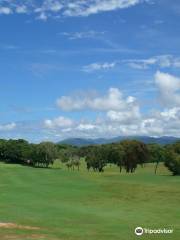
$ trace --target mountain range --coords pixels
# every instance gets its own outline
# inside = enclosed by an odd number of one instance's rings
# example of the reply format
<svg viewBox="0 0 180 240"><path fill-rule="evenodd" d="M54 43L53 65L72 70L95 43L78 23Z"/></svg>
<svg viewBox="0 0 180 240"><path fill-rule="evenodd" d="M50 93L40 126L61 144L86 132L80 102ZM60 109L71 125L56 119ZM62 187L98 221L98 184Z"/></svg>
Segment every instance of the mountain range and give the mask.
<svg viewBox="0 0 180 240"><path fill-rule="evenodd" d="M138 136L118 136L120 137L108 138L110 139L102 138L93 139L89 138L68 138L57 143L62 144L66 144L76 146L85 146L92 145L105 144L118 142L126 139L131 140L137 140L146 143L146 144L153 143L161 144L162 145L171 144L175 142L180 141L180 138L166 136L160 137L139 136Z"/></svg>

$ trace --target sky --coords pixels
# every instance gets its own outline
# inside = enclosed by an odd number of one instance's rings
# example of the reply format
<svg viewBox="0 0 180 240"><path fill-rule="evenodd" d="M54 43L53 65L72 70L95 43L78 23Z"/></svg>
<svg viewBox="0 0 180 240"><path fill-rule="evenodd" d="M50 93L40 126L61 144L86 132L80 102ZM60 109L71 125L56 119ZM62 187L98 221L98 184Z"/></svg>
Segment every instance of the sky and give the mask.
<svg viewBox="0 0 180 240"><path fill-rule="evenodd" d="M54 0L0 0L0 138L13 139L23 138L31 142L50 141L57 141L67 138L75 137L90 138L108 138L118 136L132 136L136 135L157 137L162 136L171 136L180 137L180 0Z"/></svg>

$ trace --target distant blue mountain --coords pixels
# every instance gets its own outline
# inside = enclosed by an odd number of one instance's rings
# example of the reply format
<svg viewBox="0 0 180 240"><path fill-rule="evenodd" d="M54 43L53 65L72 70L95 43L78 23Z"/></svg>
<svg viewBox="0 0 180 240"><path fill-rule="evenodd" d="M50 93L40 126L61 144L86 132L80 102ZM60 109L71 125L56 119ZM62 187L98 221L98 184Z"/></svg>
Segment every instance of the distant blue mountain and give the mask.
<svg viewBox="0 0 180 240"><path fill-rule="evenodd" d="M121 141L126 139L131 140L138 140L147 144L151 143L155 143L163 145L167 144L171 144L177 141L180 141L180 138L163 136L164 137L157 137L159 138L144 136L121 136L117 137L108 139L104 138L91 139L81 138L70 138L63 140L58 143L62 144L66 144L76 146L82 146L95 145L102 144L113 143Z"/></svg>

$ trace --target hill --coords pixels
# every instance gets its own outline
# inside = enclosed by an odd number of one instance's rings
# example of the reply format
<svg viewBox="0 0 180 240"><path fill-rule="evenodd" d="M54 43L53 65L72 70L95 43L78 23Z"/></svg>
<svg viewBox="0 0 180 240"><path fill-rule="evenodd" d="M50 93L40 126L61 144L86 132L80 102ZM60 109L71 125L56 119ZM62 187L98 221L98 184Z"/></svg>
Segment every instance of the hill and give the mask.
<svg viewBox="0 0 180 240"><path fill-rule="evenodd" d="M58 143L62 144L66 144L76 146L84 146L102 144L113 143L121 141L127 139L132 139L141 141L147 144L151 143L155 143L163 145L167 144L171 144L179 140L180 140L180 138L164 136L155 138L156 137L140 136L118 136L120 137L110 138L109 139L103 138L92 139L80 138L70 138L63 140Z"/></svg>

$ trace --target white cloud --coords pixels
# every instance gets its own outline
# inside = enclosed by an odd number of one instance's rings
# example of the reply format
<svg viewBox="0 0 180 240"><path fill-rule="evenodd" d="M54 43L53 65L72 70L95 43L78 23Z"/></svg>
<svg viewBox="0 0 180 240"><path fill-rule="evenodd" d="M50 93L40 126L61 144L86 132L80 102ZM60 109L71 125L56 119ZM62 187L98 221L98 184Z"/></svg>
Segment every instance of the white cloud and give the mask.
<svg viewBox="0 0 180 240"><path fill-rule="evenodd" d="M159 91L161 101L165 107L165 109L159 110L152 110L146 113L142 113L139 105L136 99L132 96L124 97L121 91L116 88L110 88L106 95L90 95L86 92L84 97L78 97L64 96L58 99L57 103L61 110L67 111L88 110L101 112L102 116L92 121L85 121L80 120L70 128L63 129L63 136L66 137L107 137L111 137L121 135L135 135L158 136L163 136L163 135L180 137L180 86L180 78L178 78L169 74L158 71L155 75L154 82L156 87Z"/></svg>
<svg viewBox="0 0 180 240"><path fill-rule="evenodd" d="M63 5L58 1L47 1L47 6L46 6L48 10L55 12L59 12L63 7Z"/></svg>
<svg viewBox="0 0 180 240"><path fill-rule="evenodd" d="M61 109L65 111L72 111L76 110L75 111L84 109L86 106L86 100L82 101L83 100L76 98L77 99L73 99L72 97L65 96L63 96L57 100L57 106Z"/></svg>
<svg viewBox="0 0 180 240"><path fill-rule="evenodd" d="M33 136L36 135L40 136L41 134L49 139L75 137L97 138L98 137L108 137L136 135L157 136L175 136L180 137L180 78L174 76L169 74L158 71L155 75L154 79L155 87L159 90L161 102L163 103L164 109L158 105L156 109L153 109L145 113L141 110L140 106L136 98L132 96L124 96L122 92L117 88L112 88L108 89L107 93L102 95L85 92L83 96L79 94L74 96L62 96L57 100L57 104L60 109L66 111L75 111L90 110L96 112L91 115L91 120L81 118L75 121L75 120L62 116L52 119L46 119L39 125L19 123L18 124L14 123L0 125L0 131L3 132L3 136L7 134L8 138L11 133L10 131L14 129L17 134L30 132ZM89 113L86 116L87 119Z"/></svg>
<svg viewBox="0 0 180 240"><path fill-rule="evenodd" d="M15 129L16 127L16 123L12 122L12 123L2 125L1 123L0 127L0 131L10 131Z"/></svg>
<svg viewBox="0 0 180 240"><path fill-rule="evenodd" d="M0 14L3 14L8 15L12 13L12 12L11 8L7 7L1 7L0 5Z"/></svg>
<svg viewBox="0 0 180 240"><path fill-rule="evenodd" d="M135 6L135 5L148 1L146 0L88 0L90 1L84 0L70 0L66 1L58 0L45 0L39 1L33 0L27 1L15 0L13 1L5 0L0 2L0 14L21 13L34 13L38 14L38 18L44 20L50 17L62 15L67 16L84 16L84 17L101 12L111 11L119 9L122 9Z"/></svg>
<svg viewBox="0 0 180 240"><path fill-rule="evenodd" d="M101 37L102 37L102 34L103 36L105 32L100 32L92 30L88 31L80 32L64 32L59 34L62 35L67 36L69 40L85 39L95 39Z"/></svg>
<svg viewBox="0 0 180 240"><path fill-rule="evenodd" d="M112 110L107 112L107 116L109 120L110 119L113 122L117 122L123 124L121 123L127 124L131 124L136 122L140 120L141 120L141 115L140 111L139 106L135 105L132 105L132 106L128 108L130 109L125 109L122 111L114 111Z"/></svg>
<svg viewBox="0 0 180 240"><path fill-rule="evenodd" d="M151 67L156 67L164 69L165 68L180 68L180 57L176 57L172 55L161 55L159 56L155 56L145 59L131 59L121 60L117 61L100 63L96 62L85 66L83 67L83 71L87 72L91 72L101 70L106 70L114 68L116 66L120 66L121 64L125 65L124 64L132 68L137 69L143 70L148 69Z"/></svg>
<svg viewBox="0 0 180 240"><path fill-rule="evenodd" d="M154 79L155 87L159 90L161 102L163 103L164 109L158 105L156 109L152 109L145 113L141 110L139 103L136 98L132 96L124 96L122 92L117 88L109 88L106 94L94 94L87 92L80 96L80 94L73 96L63 96L58 99L57 104L61 110L68 111L75 111L90 110L94 112L93 114L86 114L86 119L82 118L74 120L63 116L51 119L47 119L36 125L33 123L23 124L25 123L12 123L0 125L0 130L3 136L10 137L12 129L19 137L19 133L36 135L40 136L42 135L50 139L60 138L77 137L95 138L100 137L109 137L135 135L158 136L163 136L163 135L180 137L180 78L174 76L169 74L158 71L155 75ZM87 120L88 116L91 116L91 120ZM158 107L161 110L157 110Z"/></svg>
<svg viewBox="0 0 180 240"><path fill-rule="evenodd" d="M60 12L62 10L63 6L60 1L56 0L44 0L41 6L35 7L34 12L39 14L37 18L38 19L45 21L50 17L51 17L52 14L56 14Z"/></svg>
<svg viewBox="0 0 180 240"><path fill-rule="evenodd" d="M156 136L175 136L180 137L180 108L173 108L157 112L148 116L139 115L139 111L135 116L129 112L129 116L126 111L122 112L121 115L114 115L120 117L115 119L109 119L104 118L101 122L97 123L96 121L93 123L91 122L92 128L82 128L81 131L77 131L77 129L71 129L70 133L76 136L83 135L90 137L105 137L122 136L120 135L127 136L137 135Z"/></svg>
<svg viewBox="0 0 180 240"><path fill-rule="evenodd" d="M126 111L122 112L118 114L118 112L111 112L110 118L107 113L107 117L100 118L102 120L86 121L80 120L75 124L70 127L65 127L60 129L57 127L52 129L52 135L56 135L62 138L77 137L96 138L100 137L104 137L108 138L118 136L134 136L132 135L141 136L152 136L156 137L161 136L175 136L180 137L180 131L179 133L180 125L180 108L171 108L173 109L168 109L161 111L157 111L153 113L148 116L139 115L139 113L137 110L137 115L135 116L129 112L129 116Z"/></svg>
<svg viewBox="0 0 180 240"><path fill-rule="evenodd" d="M26 6L24 5L20 5L16 7L16 12L20 14L24 14L28 12L28 10Z"/></svg>
<svg viewBox="0 0 180 240"><path fill-rule="evenodd" d="M73 125L73 121L71 119L63 117L64 116L61 116L52 120L48 119L44 121L44 126L48 128L54 129L55 128L64 128L71 127Z"/></svg>
<svg viewBox="0 0 180 240"><path fill-rule="evenodd" d="M175 108L167 109L165 110L160 113L160 116L166 120L167 121L173 120L177 120L180 119L180 108L174 107Z"/></svg>
<svg viewBox="0 0 180 240"><path fill-rule="evenodd" d="M123 62L129 66L136 69L147 69L154 66L158 66L160 68L170 68L168 67L180 68L180 58L170 55L162 55L158 56L155 56L150 58L144 59L132 59L124 60Z"/></svg>
<svg viewBox="0 0 180 240"><path fill-rule="evenodd" d="M90 124L80 123L77 127L76 129L80 131L86 131L90 130L90 131L95 129L97 127L93 124Z"/></svg>
<svg viewBox="0 0 180 240"><path fill-rule="evenodd" d="M131 7L142 2L145 2L142 0L93 0L89 1L89 4L84 0L80 1L78 1L72 2L68 4L68 8L65 10L64 14L68 16L88 16L92 14L96 14L100 12L111 11L115 10L120 9Z"/></svg>
<svg viewBox="0 0 180 240"><path fill-rule="evenodd" d="M152 113L150 117L145 119L142 121L140 131L142 134L154 136L164 136L162 135L175 136L180 137L180 130L179 132L180 126L180 108L174 107L175 108L171 108L160 111L156 111L153 113Z"/></svg>
<svg viewBox="0 0 180 240"><path fill-rule="evenodd" d="M110 63L106 62L104 63L94 63L84 66L83 69L84 72L92 72L102 70L108 70L113 68L117 65L116 64L115 62Z"/></svg>
<svg viewBox="0 0 180 240"><path fill-rule="evenodd" d="M159 71L155 74L155 82L159 90L160 94L160 99L163 105L164 104L166 106L171 106L169 107L176 106L180 106L180 78L174 76L167 73L163 73Z"/></svg>
<svg viewBox="0 0 180 240"><path fill-rule="evenodd" d="M45 12L41 12L37 18L38 19L44 21L46 21L48 18L47 14Z"/></svg>
<svg viewBox="0 0 180 240"><path fill-rule="evenodd" d="M146 119L142 121L139 129L139 133L141 133L143 135L158 136L162 136L164 135L164 131L163 126L161 121L157 121L157 120L153 118L148 118L150 119Z"/></svg>
<svg viewBox="0 0 180 240"><path fill-rule="evenodd" d="M126 98L124 98L122 93L119 89L115 88L110 88L105 96L93 96L86 94L86 97L81 98L77 96L73 98L74 97L68 96L63 96L57 100L57 104L59 108L65 111L85 110L89 109L97 111L111 111L109 110L119 111L123 109L127 109L132 105L136 104L136 99L130 96Z"/></svg>

